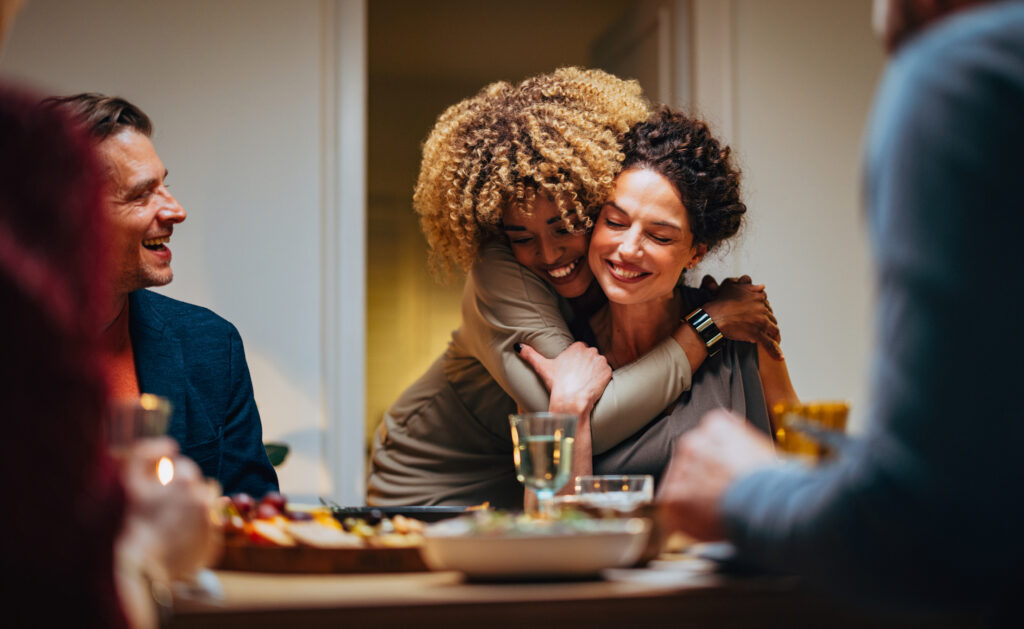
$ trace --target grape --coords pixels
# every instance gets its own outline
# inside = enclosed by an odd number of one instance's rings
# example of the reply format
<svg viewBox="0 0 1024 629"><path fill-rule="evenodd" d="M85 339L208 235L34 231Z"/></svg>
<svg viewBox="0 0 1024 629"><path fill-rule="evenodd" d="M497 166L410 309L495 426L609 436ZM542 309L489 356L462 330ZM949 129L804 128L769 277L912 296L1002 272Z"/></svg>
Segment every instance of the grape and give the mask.
<svg viewBox="0 0 1024 629"><path fill-rule="evenodd" d="M256 517L259 519L271 519L277 516L281 513L275 506L269 503L261 501L256 510Z"/></svg>
<svg viewBox="0 0 1024 629"><path fill-rule="evenodd" d="M273 506L278 512L282 512L286 511L286 498L278 492L274 491L270 491L264 495L260 502L263 504L267 504Z"/></svg>
<svg viewBox="0 0 1024 629"><path fill-rule="evenodd" d="M231 496L231 501L241 516L247 519L250 517L256 505L254 499L249 495L245 493L239 493Z"/></svg>
<svg viewBox="0 0 1024 629"><path fill-rule="evenodd" d="M368 525L373 526L377 525L384 518L383 514L380 510L376 509L372 509L363 517Z"/></svg>

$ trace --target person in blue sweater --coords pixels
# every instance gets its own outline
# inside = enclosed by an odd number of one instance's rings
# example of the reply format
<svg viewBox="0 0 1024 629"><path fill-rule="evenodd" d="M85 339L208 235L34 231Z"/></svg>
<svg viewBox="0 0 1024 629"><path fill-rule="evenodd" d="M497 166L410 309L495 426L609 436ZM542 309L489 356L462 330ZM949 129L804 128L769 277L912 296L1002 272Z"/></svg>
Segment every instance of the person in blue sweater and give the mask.
<svg viewBox="0 0 1024 629"><path fill-rule="evenodd" d="M1024 432L1019 394L1024 340L1013 321L1024 303L1015 284L1024 268L1019 248L1024 238L1024 221L1018 178L1024 163L1024 1L896 0L876 7L892 57L876 98L866 146L866 206L876 266L876 334L868 428L834 462L811 468L777 461L767 440L724 411L714 411L679 441L659 494L675 525L702 539L729 539L748 562L806 577L808 582L883 604L978 615L991 624L1010 624L1010 602L1024 573L1024 493L1020 463Z"/></svg>

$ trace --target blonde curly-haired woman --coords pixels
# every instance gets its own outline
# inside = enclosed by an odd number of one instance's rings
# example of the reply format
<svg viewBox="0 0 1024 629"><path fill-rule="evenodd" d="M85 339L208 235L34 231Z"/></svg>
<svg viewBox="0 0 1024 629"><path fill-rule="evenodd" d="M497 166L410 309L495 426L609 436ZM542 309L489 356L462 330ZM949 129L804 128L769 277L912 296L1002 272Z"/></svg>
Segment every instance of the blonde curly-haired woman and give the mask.
<svg viewBox="0 0 1024 629"><path fill-rule="evenodd" d="M451 273L454 265L467 272L460 328L453 333L449 349L391 406L375 436L367 496L373 505L477 504L488 500L494 507L517 508L523 505L523 488L515 477L508 415L519 409L568 411L581 415L578 439L592 437L592 452L602 453L642 428L690 386L692 371L700 365L699 336L686 324L639 359L612 372L594 349L574 342L572 323L585 321L605 300L586 263L589 228L611 189L622 160L618 137L648 116L649 108L636 81L625 81L598 70L565 68L512 85L498 81L442 113L426 142L413 202L430 248L431 264L440 275ZM774 319L753 286L709 305L726 336L775 344ZM549 371L578 374L550 391L518 351L544 362L550 356Z"/></svg>

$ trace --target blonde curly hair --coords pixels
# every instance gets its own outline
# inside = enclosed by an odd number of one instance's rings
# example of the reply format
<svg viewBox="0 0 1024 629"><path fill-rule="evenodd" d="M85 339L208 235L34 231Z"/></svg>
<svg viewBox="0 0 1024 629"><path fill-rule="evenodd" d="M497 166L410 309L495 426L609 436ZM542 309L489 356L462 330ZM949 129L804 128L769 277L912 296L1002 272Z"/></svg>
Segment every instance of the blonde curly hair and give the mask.
<svg viewBox="0 0 1024 629"><path fill-rule="evenodd" d="M488 85L475 96L449 107L440 117L425 142L413 203L430 248L429 259L436 276L449 277L453 263L466 271L478 257L481 243L500 234L502 211L510 205L528 214L538 196L554 200L569 230L576 225L589 229L622 164L619 136L648 115L649 107L636 80L623 80L600 70L569 67L527 79L515 86L503 81Z"/></svg>

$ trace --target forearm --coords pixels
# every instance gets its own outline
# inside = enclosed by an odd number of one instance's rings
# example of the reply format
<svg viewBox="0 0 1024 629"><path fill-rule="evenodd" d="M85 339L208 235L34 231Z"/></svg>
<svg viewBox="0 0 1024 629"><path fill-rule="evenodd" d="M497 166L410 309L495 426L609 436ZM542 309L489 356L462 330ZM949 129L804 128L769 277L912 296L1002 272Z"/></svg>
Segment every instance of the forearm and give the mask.
<svg viewBox="0 0 1024 629"><path fill-rule="evenodd" d="M944 528L942 511L922 504L911 484L896 469L879 466L876 455L874 463L867 457L813 469L794 463L754 473L735 482L722 499L728 538L748 561L786 573L797 574L821 588L883 600L939 600L956 594L954 561L934 533Z"/></svg>
<svg viewBox="0 0 1024 629"><path fill-rule="evenodd" d="M690 366L691 373L695 373L706 359L708 354L706 345L694 329L689 323L683 322L672 335L673 338L683 351Z"/></svg>
<svg viewBox="0 0 1024 629"><path fill-rule="evenodd" d="M770 356L759 343L758 348L759 374L767 408L773 429L779 425L779 418L775 416L775 406L780 403L795 404L799 403L799 399L792 384L785 360L778 360Z"/></svg>

